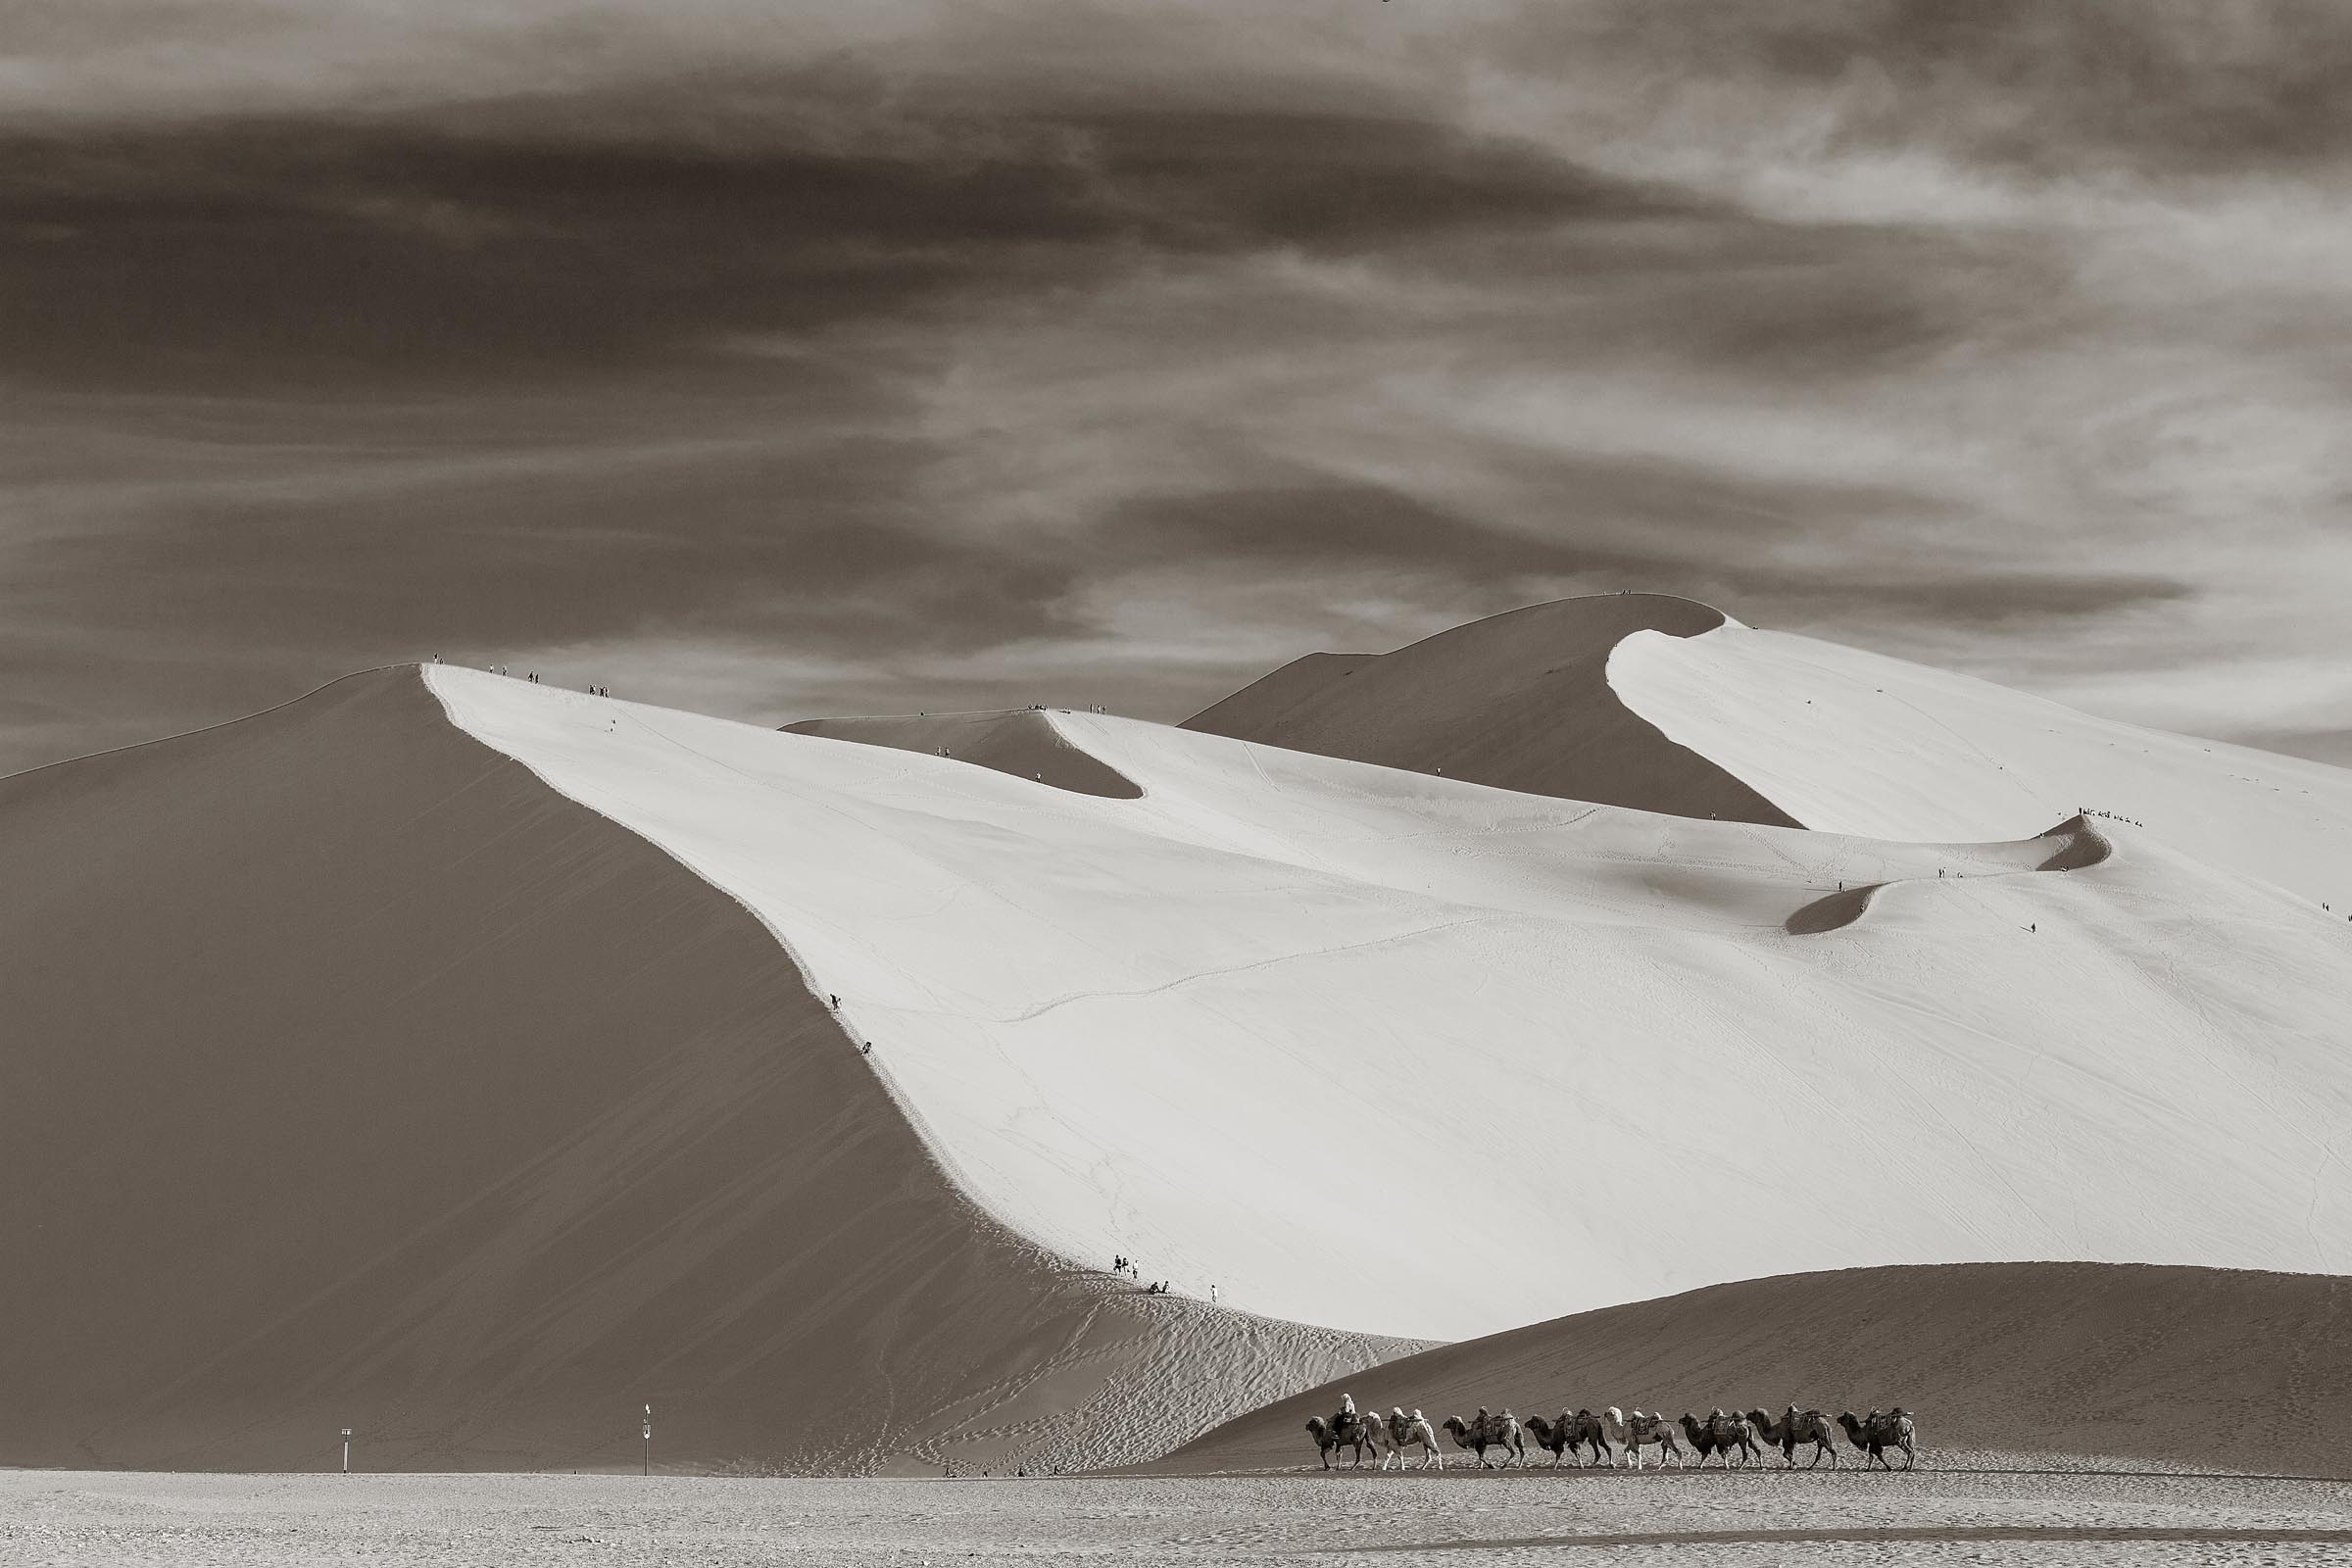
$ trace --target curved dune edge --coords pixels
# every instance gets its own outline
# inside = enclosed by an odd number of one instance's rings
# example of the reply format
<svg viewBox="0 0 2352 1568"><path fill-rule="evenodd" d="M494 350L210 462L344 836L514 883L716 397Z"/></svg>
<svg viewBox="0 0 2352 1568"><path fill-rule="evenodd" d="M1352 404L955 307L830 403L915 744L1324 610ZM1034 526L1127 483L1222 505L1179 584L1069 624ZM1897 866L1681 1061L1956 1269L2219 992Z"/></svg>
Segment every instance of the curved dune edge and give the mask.
<svg viewBox="0 0 2352 1568"><path fill-rule="evenodd" d="M1134 781L1085 750L1054 724L1049 711L1032 709L939 714L890 715L810 719L781 726L784 732L941 756L1058 789L1108 799L1139 799L1143 792Z"/></svg>
<svg viewBox="0 0 2352 1568"><path fill-rule="evenodd" d="M2128 863L2071 878L2002 876L2049 861L2050 844L1897 844L1569 804L1095 714L1061 720L1149 793L1139 802L1093 801L932 757L885 752L443 669L432 675L466 730L674 857L784 932L957 1180L1006 1225L1068 1258L1141 1254L1151 1275L1266 1315L1442 1340L1771 1269L2067 1255L2249 1267L2335 1267L2345 1182L2320 1155L2346 1101L2332 1021L2346 951L2274 893L2142 846ZM1545 1147L1578 1128L1578 1183L1494 1183L1475 1206L1405 1187L1371 1207L1324 1157L1343 1085L1347 1136L1458 1169L1492 1147ZM1846 883L1924 876L1958 865L1967 880L1838 943L1788 939L1788 913ZM1880 1172L1872 1182L1820 1185L1805 1168L1753 1163L1740 1151L1756 1125L1845 1128ZM1329 1281L1388 1254L1388 1292L1334 1296ZM1660 1127L1678 1130L1677 1183L1652 1171Z"/></svg>
<svg viewBox="0 0 2352 1568"><path fill-rule="evenodd" d="M1696 637L1734 622L1713 607L1665 595L1613 594L1539 604L1458 626L1386 655L1310 655L1282 667L1183 722L1186 729L1534 794L1703 818L1795 827L1795 819L1734 773L1675 739L1620 699L1606 675L1612 650L1627 637L1645 631L1673 641Z"/></svg>
<svg viewBox="0 0 2352 1568"><path fill-rule="evenodd" d="M1828 642L1731 623L1694 637L1630 634L1610 654L1604 678L1626 707L1677 743L1738 777L1809 829L1882 839L1952 844L2015 839L2076 815L2122 823L2209 865L2286 888L2340 926L2352 923L2352 770L2099 717L1983 680Z"/></svg>
<svg viewBox="0 0 2352 1568"><path fill-rule="evenodd" d="M0 1381L12 1394L0 1463L218 1469L315 1468L343 1425L362 1432L373 1466L420 1470L633 1466L638 1405L657 1406L656 1460L687 1469L736 1461L825 1471L1099 1464L1154 1453L1236 1409L1406 1346L1141 1296L1015 1239L956 1192L772 938L751 915L651 844L564 798L451 724L411 666L350 678L262 717L0 781L0 1013L10 1020L0 1117Z"/></svg>
<svg viewBox="0 0 2352 1568"><path fill-rule="evenodd" d="M1864 1410L1900 1404L1918 1415L1923 1463L2200 1468L2352 1477L2352 1278L2128 1264L2024 1262L1907 1266L1802 1274L1740 1282L1554 1320L1424 1352L1251 1411L1141 1470L1181 1474L1315 1466L1305 1417L1335 1409L1344 1391L1365 1408L1419 1407L1435 1422L1486 1405L1526 1415L1612 1405L1677 1414L1713 1408ZM1787 1156L1821 1160L1826 1180L1839 1175L1834 1151L1804 1147Z"/></svg>
<svg viewBox="0 0 2352 1568"><path fill-rule="evenodd" d="M1873 882L1835 892L1793 910L1783 925L1789 935L1808 936L1847 928L1867 914L1879 895L1897 886L1926 886L1939 879L1915 877L1898 881ZM2114 854L2113 842L2078 814L2037 840L2026 841L2024 845L2046 851L2042 858L2025 870L1989 873L1997 875L2063 873L2106 862ZM1956 870L1955 880L1986 873L1980 869Z"/></svg>

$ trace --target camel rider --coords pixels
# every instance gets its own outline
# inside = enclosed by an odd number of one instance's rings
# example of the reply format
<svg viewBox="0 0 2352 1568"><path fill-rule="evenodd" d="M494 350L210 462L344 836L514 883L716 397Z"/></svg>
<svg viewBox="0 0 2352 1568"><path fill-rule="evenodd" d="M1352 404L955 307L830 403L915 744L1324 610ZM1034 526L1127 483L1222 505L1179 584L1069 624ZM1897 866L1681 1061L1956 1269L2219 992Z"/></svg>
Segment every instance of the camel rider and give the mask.
<svg viewBox="0 0 2352 1568"><path fill-rule="evenodd" d="M1489 1409L1484 1406L1479 1406L1476 1412L1472 1428L1473 1432L1482 1436L1488 1431L1491 1419Z"/></svg>
<svg viewBox="0 0 2352 1568"><path fill-rule="evenodd" d="M1344 1393L1342 1406L1335 1423L1338 1427L1348 1427L1358 1423L1358 1413L1351 1395Z"/></svg>

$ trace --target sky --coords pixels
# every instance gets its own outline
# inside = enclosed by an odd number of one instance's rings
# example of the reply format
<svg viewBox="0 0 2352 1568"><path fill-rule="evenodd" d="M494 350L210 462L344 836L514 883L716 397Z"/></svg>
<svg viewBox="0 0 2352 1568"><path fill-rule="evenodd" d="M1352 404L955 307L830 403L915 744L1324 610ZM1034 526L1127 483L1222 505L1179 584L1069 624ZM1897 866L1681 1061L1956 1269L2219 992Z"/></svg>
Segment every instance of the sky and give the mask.
<svg viewBox="0 0 2352 1568"><path fill-rule="evenodd" d="M2129 720L2352 762L2352 10L2330 0L1463 0L756 3L748 0L14 0L0 66L0 772L236 717L361 667L436 656L751 720L1051 703L1175 719L1307 650L1379 651L1521 603L1631 588L1702 598L1743 620L1960 669Z"/></svg>

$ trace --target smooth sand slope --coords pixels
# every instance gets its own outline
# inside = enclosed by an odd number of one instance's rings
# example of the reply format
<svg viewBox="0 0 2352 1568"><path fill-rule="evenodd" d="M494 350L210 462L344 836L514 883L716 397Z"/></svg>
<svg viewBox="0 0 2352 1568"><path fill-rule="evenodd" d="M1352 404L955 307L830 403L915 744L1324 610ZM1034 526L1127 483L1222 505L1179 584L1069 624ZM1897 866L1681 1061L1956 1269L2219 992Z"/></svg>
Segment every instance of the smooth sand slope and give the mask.
<svg viewBox="0 0 2352 1568"><path fill-rule="evenodd" d="M1012 710L936 714L869 716L806 720L783 726L786 732L937 755L1066 790L1116 799L1134 799L1141 793L1132 782L1064 739L1042 710Z"/></svg>
<svg viewBox="0 0 2352 1568"><path fill-rule="evenodd" d="M1835 1413L1901 1405L1917 1413L1928 1464L2092 1460L2352 1477L2352 1279L2129 1265L2016 1263L1865 1270L1752 1280L1555 1320L1428 1351L1250 1412L1149 1467L1178 1473L1317 1464L1303 1420L1336 1409L1345 1391L1366 1408L1422 1408L1434 1422L1483 1406L1549 1417L1580 1408L1706 1413L1711 1407L1781 1410L1790 1402ZM1840 1462L1862 1460L1839 1441Z"/></svg>
<svg viewBox="0 0 2352 1568"><path fill-rule="evenodd" d="M1792 1269L2048 1257L2340 1271L2352 1266L2352 1068L2342 1048L2352 939L2308 903L2115 823L1975 847L1901 844L1582 805L1098 715L1046 714L1059 733L1144 791L1138 800L1099 799L914 751L845 745L441 668L429 677L457 723L579 802L660 845L756 911L829 995L961 1188L1014 1230L1070 1258L1141 1257L1148 1276L1270 1316L1426 1338L1463 1338L1599 1305ZM1840 886L1874 890L1836 920L1817 917Z"/></svg>
<svg viewBox="0 0 2352 1568"><path fill-rule="evenodd" d="M1451 629L1382 656L1317 654L1296 661L1184 722L1188 729L1534 793L1700 817L1788 825L1794 820L1734 774L1672 740L1617 699L1603 669L1616 644L1638 631L1676 641L1724 625L1723 613L1688 600L1656 595L1616 595L1535 606Z"/></svg>
<svg viewBox="0 0 2352 1568"><path fill-rule="evenodd" d="M635 1466L639 1404L657 1405L657 1460L679 1465L750 1456L808 1468L1079 1463L1145 1456L1235 1410L1376 1354L1351 1339L1141 1298L1067 1272L970 1207L939 1174L873 1073L759 921L649 843L568 801L450 725L413 668L356 676L274 712L196 735L0 780L0 1462L162 1467L315 1467L353 1425L369 1468Z"/></svg>
<svg viewBox="0 0 2352 1568"><path fill-rule="evenodd" d="M2210 863L2259 876L2321 904L2352 934L2352 770L2108 720L1976 679L1815 640L1730 624L1691 638L1637 633L1624 639L1607 659L1606 681L1628 708L1679 743L1740 778L1809 828L1881 837L1931 840L2018 837L2087 808L2134 821L2156 838Z"/></svg>

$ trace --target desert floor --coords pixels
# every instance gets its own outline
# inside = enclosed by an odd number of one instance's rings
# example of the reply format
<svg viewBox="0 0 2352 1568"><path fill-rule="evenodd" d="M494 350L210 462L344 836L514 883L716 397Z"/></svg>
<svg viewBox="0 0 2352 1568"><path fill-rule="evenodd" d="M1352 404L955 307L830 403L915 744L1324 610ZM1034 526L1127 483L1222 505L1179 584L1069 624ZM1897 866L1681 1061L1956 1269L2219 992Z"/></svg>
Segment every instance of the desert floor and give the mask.
<svg viewBox="0 0 2352 1568"><path fill-rule="evenodd" d="M1450 1564L1554 1561L1757 1563L1850 1561L1962 1563L2308 1563L2352 1561L2352 1483L2206 1476L1945 1472L1897 1476L1841 1474L1394 1475L863 1481L523 1475L238 1476L0 1471L0 1560L13 1565L607 1564L723 1565L814 1561L849 1565L1012 1561L1028 1565L1112 1560L1133 1563L1443 1560Z"/></svg>

